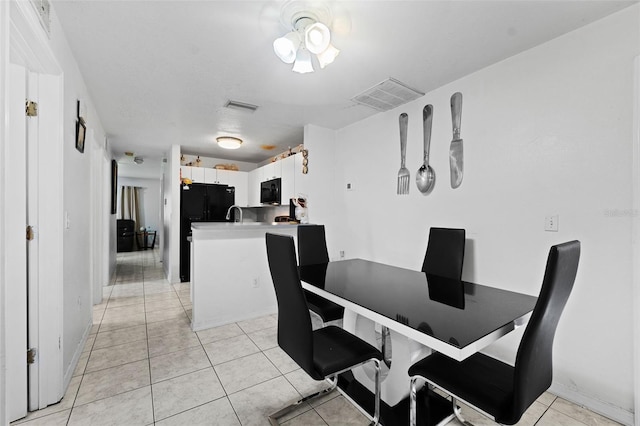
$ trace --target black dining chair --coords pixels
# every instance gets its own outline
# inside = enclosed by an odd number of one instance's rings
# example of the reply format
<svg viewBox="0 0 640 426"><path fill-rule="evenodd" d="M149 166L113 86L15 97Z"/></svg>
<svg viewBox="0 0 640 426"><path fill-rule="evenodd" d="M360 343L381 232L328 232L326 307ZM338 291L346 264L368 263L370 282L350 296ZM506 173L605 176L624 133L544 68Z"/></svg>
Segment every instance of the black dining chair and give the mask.
<svg viewBox="0 0 640 426"><path fill-rule="evenodd" d="M466 234L464 229L431 227L430 229L426 252L421 270L428 275L433 275L459 281L461 279L464 256ZM389 354L389 331L387 327L382 327L381 334L381 349L385 357L384 361L388 366L392 362Z"/></svg>
<svg viewBox="0 0 640 426"><path fill-rule="evenodd" d="M316 380L328 379L331 384L330 388L305 397L269 416L270 424L278 424L277 419L306 401L331 391L336 388L338 375L368 362L373 362L375 369L375 384L373 425L378 423L380 410L380 362L382 355L375 347L339 327L330 325L316 330L312 330L310 315L298 273L293 237L267 233L266 242L268 262L275 289L278 307L278 326L277 335L278 345L310 376Z"/></svg>
<svg viewBox="0 0 640 426"><path fill-rule="evenodd" d="M297 230L298 260L300 266L328 263L329 259L326 243L325 230L324 225L299 225ZM309 309L316 314L322 319L324 325L328 322L338 320L343 318L344 308L337 304L308 291L304 290L305 295Z"/></svg>
<svg viewBox="0 0 640 426"><path fill-rule="evenodd" d="M539 296L518 348L514 367L510 365L481 353L477 353L460 362L439 353L435 353L412 365L408 372L411 377L410 392L410 425L416 425L416 381L421 378L430 386L437 388L452 396L453 410L460 421L464 423L456 400L463 401L476 410L502 424L511 425L517 423L531 404L550 387L552 380L552 350L555 332L561 315L573 287L578 267L581 246L579 241L572 241L551 247Z"/></svg>
<svg viewBox="0 0 640 426"><path fill-rule="evenodd" d="M461 280L464 257L466 232L465 234L465 229L441 228L434 227L430 228L427 249L423 263L422 272L429 274L456 280Z"/></svg>

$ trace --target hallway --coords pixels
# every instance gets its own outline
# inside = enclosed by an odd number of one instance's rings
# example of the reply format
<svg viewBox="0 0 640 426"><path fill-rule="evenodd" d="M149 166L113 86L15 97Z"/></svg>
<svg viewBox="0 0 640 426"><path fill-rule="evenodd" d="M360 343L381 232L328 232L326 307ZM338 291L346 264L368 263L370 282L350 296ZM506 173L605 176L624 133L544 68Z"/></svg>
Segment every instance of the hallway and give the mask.
<svg viewBox="0 0 640 426"><path fill-rule="evenodd" d="M284 406L289 402L326 385L310 379L276 344L276 315L231 324L194 333L190 328L189 318L191 314L189 283L170 284L164 278L158 250L118 253L116 284L104 288L104 302L94 307L93 326L66 395L60 403L30 414L25 419L11 424L38 425L267 425L266 415ZM333 392L323 399L304 405L281 422L288 425L367 425L369 421L338 392ZM519 424L582 426L618 424L547 393L529 409ZM481 425L496 424L468 410L464 410L470 421Z"/></svg>

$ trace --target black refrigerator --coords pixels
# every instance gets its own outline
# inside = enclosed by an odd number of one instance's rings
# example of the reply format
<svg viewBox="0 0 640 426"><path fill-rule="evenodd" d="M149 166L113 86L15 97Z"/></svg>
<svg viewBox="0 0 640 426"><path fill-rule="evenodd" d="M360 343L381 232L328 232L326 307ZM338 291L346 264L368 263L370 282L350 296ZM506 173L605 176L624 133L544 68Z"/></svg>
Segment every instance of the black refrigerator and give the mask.
<svg viewBox="0 0 640 426"><path fill-rule="evenodd" d="M226 222L225 216L228 210L234 203L235 197L235 188L226 185L208 184L199 184L196 183L188 185L181 185L180 224L180 278L182 282L190 281L190 242L188 239L191 235L191 224L194 222ZM233 221L235 217L231 216L229 220Z"/></svg>

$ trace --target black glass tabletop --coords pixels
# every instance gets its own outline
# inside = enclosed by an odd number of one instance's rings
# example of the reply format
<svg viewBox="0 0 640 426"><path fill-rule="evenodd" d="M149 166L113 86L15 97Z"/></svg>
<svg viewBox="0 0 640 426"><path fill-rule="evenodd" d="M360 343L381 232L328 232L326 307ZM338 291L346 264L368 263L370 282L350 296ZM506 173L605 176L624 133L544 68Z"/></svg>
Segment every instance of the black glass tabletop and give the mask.
<svg viewBox="0 0 640 426"><path fill-rule="evenodd" d="M420 272L359 259L354 259L299 267L301 280L345 300L426 334L455 347L462 348L530 313L536 304L536 297L469 282L453 280Z"/></svg>

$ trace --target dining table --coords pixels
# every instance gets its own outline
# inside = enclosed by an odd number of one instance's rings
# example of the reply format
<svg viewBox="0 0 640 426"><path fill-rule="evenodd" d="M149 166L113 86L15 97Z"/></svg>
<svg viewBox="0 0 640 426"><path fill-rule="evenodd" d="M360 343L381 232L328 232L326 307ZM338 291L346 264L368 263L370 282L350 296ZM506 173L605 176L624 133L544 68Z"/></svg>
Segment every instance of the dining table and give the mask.
<svg viewBox="0 0 640 426"><path fill-rule="evenodd" d="M381 387L382 424L408 424L409 367L435 350L460 362L528 322L538 297L486 285L427 274L422 272L362 259L350 259L298 267L303 288L344 307L343 328L375 346L380 347L380 332L383 326L389 331L391 350L391 361L383 364L383 379ZM342 392L365 411L371 412L374 372L372 367L365 365L355 369L339 381ZM451 404L427 389L421 389L428 414L425 424L436 424L453 416Z"/></svg>

